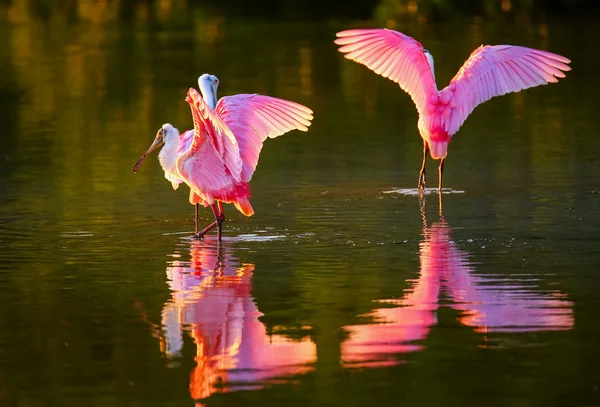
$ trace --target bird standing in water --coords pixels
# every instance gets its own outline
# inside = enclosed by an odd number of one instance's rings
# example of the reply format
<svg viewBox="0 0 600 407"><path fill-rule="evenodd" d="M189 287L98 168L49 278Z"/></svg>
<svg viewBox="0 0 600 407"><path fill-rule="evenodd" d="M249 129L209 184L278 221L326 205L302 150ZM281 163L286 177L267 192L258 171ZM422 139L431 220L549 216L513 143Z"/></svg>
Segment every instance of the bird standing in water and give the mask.
<svg viewBox="0 0 600 407"><path fill-rule="evenodd" d="M144 160L155 149L164 145L159 154L159 162L174 189L183 181L190 187L189 202L195 206L195 236L201 238L216 225L220 241L224 214L222 203L233 203L238 210L247 216L253 215L254 211L249 201L250 195L249 182L256 168L263 143L266 138L274 138L293 130L307 131L313 117L312 111L303 105L287 100L256 94L241 94L223 97L217 103L217 90L219 81L215 75L204 74L197 79L202 96L194 87L189 89L186 100L190 106L195 129L181 133L170 124L164 124L159 130L153 143L133 167L133 172L137 171ZM198 230L198 210L200 204L211 207L216 220L202 230Z"/></svg>
<svg viewBox="0 0 600 407"><path fill-rule="evenodd" d="M475 107L493 97L552 82L565 77L564 71L570 71L570 60L562 56L545 51L512 45L481 46L474 50L447 87L439 91L435 83L433 57L418 41L402 33L387 29L353 29L338 32L335 42L345 57L366 66L378 74L395 82L412 97L419 114L418 128L424 143L423 160L418 181L418 190L425 189L425 164L428 150L433 159L440 159L438 190L442 190L442 175L449 142Z"/></svg>

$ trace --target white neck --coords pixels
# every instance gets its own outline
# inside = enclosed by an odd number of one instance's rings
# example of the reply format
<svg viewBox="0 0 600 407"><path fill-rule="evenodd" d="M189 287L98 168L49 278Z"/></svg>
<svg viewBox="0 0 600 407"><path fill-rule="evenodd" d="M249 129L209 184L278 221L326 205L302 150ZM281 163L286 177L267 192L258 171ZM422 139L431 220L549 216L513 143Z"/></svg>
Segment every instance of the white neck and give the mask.
<svg viewBox="0 0 600 407"><path fill-rule="evenodd" d="M161 166L166 173L169 172L174 173L178 156L177 152L179 141L179 137L169 137L165 139L165 144L162 148L159 154L159 161Z"/></svg>
<svg viewBox="0 0 600 407"><path fill-rule="evenodd" d="M434 61L432 55L429 53L427 53L425 54L429 63L434 81L435 84L435 76L434 65ZM437 89L437 86L436 87Z"/></svg>
<svg viewBox="0 0 600 407"><path fill-rule="evenodd" d="M207 81L201 81L199 84L203 99L213 111L216 107L216 89L213 93L213 88L209 82Z"/></svg>

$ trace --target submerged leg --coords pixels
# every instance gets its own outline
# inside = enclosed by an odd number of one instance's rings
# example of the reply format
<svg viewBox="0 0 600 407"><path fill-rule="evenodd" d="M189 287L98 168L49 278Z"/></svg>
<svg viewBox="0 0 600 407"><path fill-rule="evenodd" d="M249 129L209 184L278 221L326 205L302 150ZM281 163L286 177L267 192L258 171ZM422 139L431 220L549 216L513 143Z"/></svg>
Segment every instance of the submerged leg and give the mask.
<svg viewBox="0 0 600 407"><path fill-rule="evenodd" d="M216 225L217 227L217 223L218 222L214 221L206 227L195 235L196 238L202 239L206 233L213 229Z"/></svg>
<svg viewBox="0 0 600 407"><path fill-rule="evenodd" d="M199 220L199 205L197 202L195 205L195 235L198 235L199 231L198 232Z"/></svg>
<svg viewBox="0 0 600 407"><path fill-rule="evenodd" d="M212 210L216 220L214 221L202 230L201 231L196 233L196 238L202 239L206 233L207 233L211 230L216 226L218 225L218 210L216 205L212 203L211 208Z"/></svg>
<svg viewBox="0 0 600 407"><path fill-rule="evenodd" d="M419 194L418 198L419 200L419 207L423 222L423 226L426 227L427 227L426 218L425 207L426 209L426 198L425 194Z"/></svg>
<svg viewBox="0 0 600 407"><path fill-rule="evenodd" d="M438 194L439 202L439 212L440 220L443 221L444 221L443 213L442 196L441 190Z"/></svg>
<svg viewBox="0 0 600 407"><path fill-rule="evenodd" d="M196 232L196 238L203 238L206 233L207 233L215 227L218 227L218 240L222 240L221 239L222 224L225 218L222 203L219 201L215 204L210 205L211 209L212 209L215 220L205 228L199 232Z"/></svg>
<svg viewBox="0 0 600 407"><path fill-rule="evenodd" d="M423 150L423 158L422 165L420 170L418 184L418 188L419 190L423 189L424 191L425 187L425 176L426 158L428 151L428 145L426 140L423 140L424 147Z"/></svg>
<svg viewBox="0 0 600 407"><path fill-rule="evenodd" d="M216 221L218 228L218 240L221 241L222 229L222 224L224 221L225 217L223 208L221 200L217 202L218 206L218 212L213 209L214 214L215 214Z"/></svg>
<svg viewBox="0 0 600 407"><path fill-rule="evenodd" d="M441 194L442 188L442 179L444 164L445 159L443 158L441 158L440 163L438 170L439 178L439 182L438 189L440 194Z"/></svg>
<svg viewBox="0 0 600 407"><path fill-rule="evenodd" d="M222 203L219 201L215 204L210 205L211 209L212 209L215 220L210 224L202 230L200 232L196 232L196 238L202 239L206 233L207 233L215 227L219 228L218 229L218 240L221 241L222 224L225 218Z"/></svg>

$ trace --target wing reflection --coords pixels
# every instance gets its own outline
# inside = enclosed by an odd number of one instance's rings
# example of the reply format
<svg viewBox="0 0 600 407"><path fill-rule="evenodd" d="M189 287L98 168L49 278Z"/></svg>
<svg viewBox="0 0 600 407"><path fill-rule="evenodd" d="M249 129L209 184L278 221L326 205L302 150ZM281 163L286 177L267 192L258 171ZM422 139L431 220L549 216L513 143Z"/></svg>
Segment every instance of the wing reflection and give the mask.
<svg viewBox="0 0 600 407"><path fill-rule="evenodd" d="M573 303L557 290L541 290L531 276L488 276L476 273L466 253L458 248L451 238L451 228L441 215L441 204L440 200L440 221L428 226L423 212L424 225L420 245L420 275L412 284L412 288L400 299L379 300L389 307L376 309L366 315L375 321L371 324L346 326L349 338L342 345L342 359L347 367L381 366L400 363L397 354L418 350L422 348L418 341L425 339L432 326L437 322L437 308L444 305L459 311L458 321L479 333L568 330L574 326Z"/></svg>
<svg viewBox="0 0 600 407"><path fill-rule="evenodd" d="M443 220L423 229L424 240L421 244L421 269L429 270L438 275L443 287L443 293L452 308L462 311L458 319L462 324L473 327L476 332L508 332L554 330L564 330L572 328L574 323L572 307L573 303L566 299L566 295L556 290L543 290L536 286L534 278L524 275L512 277L501 275L488 276L476 273L471 265L465 252L458 249L450 237L451 227Z"/></svg>
<svg viewBox="0 0 600 407"><path fill-rule="evenodd" d="M265 383L281 377L305 373L312 369L311 365L316 359L316 345L307 338L297 341L278 334L267 334L265 325L257 319L262 315L258 310L251 294L251 281L254 268L253 264L242 264L224 247L194 240L190 247L191 262L174 261L167 269L168 282L172 296L164 305L162 313L162 324L164 343L163 352L170 357L180 356L184 335L190 334L196 346L195 367L190 376L190 392L193 399L205 398L216 392L260 387Z"/></svg>

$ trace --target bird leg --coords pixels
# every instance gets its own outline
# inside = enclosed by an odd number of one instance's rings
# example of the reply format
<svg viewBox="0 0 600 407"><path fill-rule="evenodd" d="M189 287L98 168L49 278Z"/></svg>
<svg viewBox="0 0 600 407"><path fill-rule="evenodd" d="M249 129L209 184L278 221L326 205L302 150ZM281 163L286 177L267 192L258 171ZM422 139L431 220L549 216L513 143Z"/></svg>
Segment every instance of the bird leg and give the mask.
<svg viewBox="0 0 600 407"><path fill-rule="evenodd" d="M426 165L426 158L428 151L428 146L427 141L423 140L424 145L423 152L423 159L418 181L418 190L424 190L425 188L425 177L426 173L425 169Z"/></svg>
<svg viewBox="0 0 600 407"><path fill-rule="evenodd" d="M440 192L438 193L439 205L439 215L441 220L444 221L443 212L442 197L442 193Z"/></svg>
<svg viewBox="0 0 600 407"><path fill-rule="evenodd" d="M215 221L214 221L202 230L200 232L196 232L195 237L201 239L205 236L204 235L214 228L215 226L218 227L218 239L220 242L221 238L222 224L225 218L222 204L219 200L218 203L210 205L212 210L215 217Z"/></svg>
<svg viewBox="0 0 600 407"><path fill-rule="evenodd" d="M217 226L217 222L215 221L214 220L213 222L199 232L195 234L195 237L199 239L203 239L204 235L211 230L216 226Z"/></svg>
<svg viewBox="0 0 600 407"><path fill-rule="evenodd" d="M225 219L223 207L221 201L218 201L218 214L213 208L213 212L215 215L216 221L218 228L218 241L221 241L222 227L222 223L223 223Z"/></svg>
<svg viewBox="0 0 600 407"><path fill-rule="evenodd" d="M199 205L197 202L195 205L195 234L196 236L200 233L198 231L199 219Z"/></svg>
<svg viewBox="0 0 600 407"><path fill-rule="evenodd" d="M442 189L442 177L444 165L445 158L441 158L439 168L438 167L439 181L438 190L441 195Z"/></svg>

